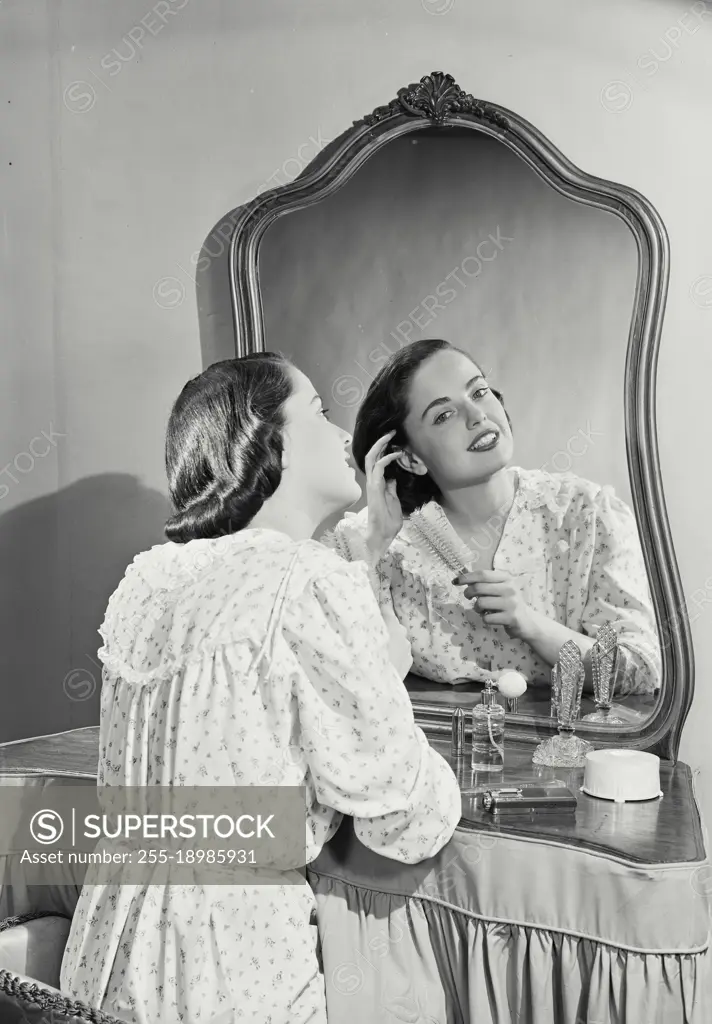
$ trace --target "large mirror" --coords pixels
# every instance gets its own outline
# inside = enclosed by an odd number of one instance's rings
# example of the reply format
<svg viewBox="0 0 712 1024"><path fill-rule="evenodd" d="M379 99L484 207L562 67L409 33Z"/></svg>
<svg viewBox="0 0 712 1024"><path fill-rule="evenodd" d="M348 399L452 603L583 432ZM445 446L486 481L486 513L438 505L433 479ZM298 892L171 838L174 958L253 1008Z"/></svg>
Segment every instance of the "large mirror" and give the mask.
<svg viewBox="0 0 712 1024"><path fill-rule="evenodd" d="M470 708L479 700L487 672L516 669L526 676L529 688L507 714L507 733L535 743L556 729L551 713L551 647L572 635L551 630L551 622L590 640L609 622L619 637L612 713L598 716L588 679L576 731L600 743L642 747L674 761L693 686L692 652L660 483L655 430L655 365L667 284L667 238L651 204L630 189L583 174L529 124L510 111L474 100L445 75L434 72L330 143L295 182L263 195L237 215L229 258L237 351L281 350L311 377L336 423L353 432L358 411L384 365L408 352L414 364L398 373L407 383L406 459L399 479L416 479L414 503L387 563L394 613L409 632L415 664L406 681L418 720L430 731L448 731L454 707ZM471 593L452 580L464 571L481 571L484 584L512 580L527 610L527 628L490 622ZM499 488L464 486L471 461L484 481L491 462ZM423 503L421 482L437 472L440 485ZM377 430L383 400L363 418ZM461 437L476 438L460 457Z"/></svg>

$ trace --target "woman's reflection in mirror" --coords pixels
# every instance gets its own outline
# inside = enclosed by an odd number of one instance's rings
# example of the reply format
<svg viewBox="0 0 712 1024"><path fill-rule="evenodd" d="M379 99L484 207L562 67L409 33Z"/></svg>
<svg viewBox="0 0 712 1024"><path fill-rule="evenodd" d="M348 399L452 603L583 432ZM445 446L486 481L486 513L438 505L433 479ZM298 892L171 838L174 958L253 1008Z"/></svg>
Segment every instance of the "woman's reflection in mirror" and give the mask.
<svg viewBox="0 0 712 1024"><path fill-rule="evenodd" d="M472 356L443 340L419 340L396 353L375 377L357 415L352 450L358 467L367 473L368 507L358 514L348 514L324 540L350 559L368 557L378 570L380 604L390 619L395 614L411 645L414 672L431 680L451 684L511 669L519 670L530 682L548 680L563 643L573 638L583 653L590 693L590 653L599 627L610 622L618 634L621 668L616 677L616 694L651 693L661 686L661 655L647 577L634 514L611 489L573 474L516 467L512 424L500 393L491 388ZM367 460L384 453L400 453L380 475L370 472Z"/></svg>

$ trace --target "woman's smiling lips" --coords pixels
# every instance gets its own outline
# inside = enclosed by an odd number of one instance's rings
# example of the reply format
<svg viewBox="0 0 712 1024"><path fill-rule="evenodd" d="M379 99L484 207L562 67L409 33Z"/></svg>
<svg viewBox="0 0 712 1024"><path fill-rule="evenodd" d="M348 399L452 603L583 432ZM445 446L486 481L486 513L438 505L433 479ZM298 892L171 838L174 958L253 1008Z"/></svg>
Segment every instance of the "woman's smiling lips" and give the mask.
<svg viewBox="0 0 712 1024"><path fill-rule="evenodd" d="M468 451L483 452L491 450L498 444L500 433L495 429L489 428L477 434L478 435L468 448Z"/></svg>

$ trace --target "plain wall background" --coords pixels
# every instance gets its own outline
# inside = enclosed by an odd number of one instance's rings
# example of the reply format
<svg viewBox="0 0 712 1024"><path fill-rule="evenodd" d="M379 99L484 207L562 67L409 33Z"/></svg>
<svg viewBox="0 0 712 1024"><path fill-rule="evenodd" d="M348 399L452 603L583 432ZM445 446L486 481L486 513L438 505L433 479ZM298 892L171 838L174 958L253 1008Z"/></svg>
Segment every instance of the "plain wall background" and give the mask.
<svg viewBox="0 0 712 1024"><path fill-rule="evenodd" d="M712 710L710 620L712 572L709 387L712 365L712 191L709 185L712 107L712 19L701 4L656 0L609 0L592 5L543 0L535 5L497 0L359 0L261 0L260 4L175 0L161 23L148 0L5 0L0 15L0 105L4 114L0 168L2 203L0 461L16 476L0 503L0 675L3 697L0 738L9 739L98 721L97 630L108 597L135 551L160 540L165 507L162 444L168 408L185 381L203 367L191 259L223 213L294 176L316 146L433 69L451 73L466 91L518 111L586 171L636 187L658 208L670 233L672 257L670 289L658 367L658 432L667 505L684 587L689 599L697 667L696 695L680 753L700 772L703 803L712 821L712 757L707 733Z"/></svg>
<svg viewBox="0 0 712 1024"><path fill-rule="evenodd" d="M623 391L625 361L639 259L634 236L623 221L604 211L572 202L555 191L500 142L471 131L465 136L406 136L383 147L342 189L322 202L278 219L267 231L261 244L259 270L267 347L285 352L311 377L335 421L350 431L370 382L391 353L419 338L442 337L469 352L494 386L502 390L515 430L515 464L574 473L613 486L624 500L631 501L625 446Z"/></svg>

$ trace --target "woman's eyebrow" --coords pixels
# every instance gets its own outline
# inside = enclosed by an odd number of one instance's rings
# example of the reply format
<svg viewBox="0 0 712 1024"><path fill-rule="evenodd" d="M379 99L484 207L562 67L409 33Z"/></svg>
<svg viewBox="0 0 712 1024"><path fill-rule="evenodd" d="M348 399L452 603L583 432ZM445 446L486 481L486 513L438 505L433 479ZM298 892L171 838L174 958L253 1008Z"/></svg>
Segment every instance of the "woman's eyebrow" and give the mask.
<svg viewBox="0 0 712 1024"><path fill-rule="evenodd" d="M425 418L426 414L434 407L442 405L452 401L451 397L444 396L434 400L427 406L422 415L421 419ZM479 381L483 381L486 379L480 374L478 374L469 381L466 385L467 390Z"/></svg>

